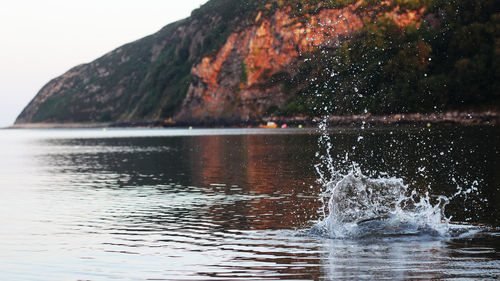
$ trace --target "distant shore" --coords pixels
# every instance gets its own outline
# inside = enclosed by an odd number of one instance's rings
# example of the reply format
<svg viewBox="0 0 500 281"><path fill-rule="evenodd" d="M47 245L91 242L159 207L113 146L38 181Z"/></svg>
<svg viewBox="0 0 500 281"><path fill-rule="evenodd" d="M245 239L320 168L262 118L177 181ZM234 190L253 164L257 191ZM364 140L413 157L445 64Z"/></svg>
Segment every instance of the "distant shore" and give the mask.
<svg viewBox="0 0 500 281"><path fill-rule="evenodd" d="M110 122L105 122L107 123L31 123L15 124L5 128L8 129L44 129L65 128L103 128L110 127L114 124Z"/></svg>
<svg viewBox="0 0 500 281"><path fill-rule="evenodd" d="M201 127L209 128L228 127L239 127L244 128L253 127L257 127L268 122L274 122L280 127L284 125L292 127L302 126L307 127L315 127L323 119L319 117L312 117L300 116L298 117L267 117L260 120L240 121L233 121L221 120L217 121L177 122L170 120L141 121L135 122L75 123L35 123L15 124L6 128L11 129L42 129L65 128L160 128ZM480 125L496 125L500 124L500 112L487 111L474 113L458 112L423 114L416 113L408 114L376 115L367 114L359 115L340 116L332 115L327 118L329 126L347 126L374 125L385 125L390 126L420 124L428 125L433 124Z"/></svg>

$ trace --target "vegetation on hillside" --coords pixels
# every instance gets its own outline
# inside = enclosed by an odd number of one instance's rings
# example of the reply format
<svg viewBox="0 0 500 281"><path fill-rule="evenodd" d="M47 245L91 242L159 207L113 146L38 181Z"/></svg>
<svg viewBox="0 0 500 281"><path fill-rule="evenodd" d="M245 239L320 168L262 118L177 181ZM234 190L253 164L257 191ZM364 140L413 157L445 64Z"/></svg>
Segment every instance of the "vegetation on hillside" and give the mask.
<svg viewBox="0 0 500 281"><path fill-rule="evenodd" d="M339 114L353 114L367 112L378 114L443 111L448 110L473 110L500 109L500 2L493 0L457 0L452 2L436 0L397 1L409 9L417 9L423 5L428 8L422 26L411 25L402 30L389 18L382 15L367 24L358 34L335 49L319 49L304 56L304 61L295 77L287 77L281 81L284 88L298 88L298 94L292 96L286 105L273 113L280 115L293 115L300 114L315 115L328 113Z"/></svg>
<svg viewBox="0 0 500 281"><path fill-rule="evenodd" d="M104 56L92 63L83 67L84 71L79 75L65 81L73 86L55 92L42 103L29 122L105 122L121 120L145 120L172 117L180 108L192 79L191 72L193 65L200 62L203 57L215 54L225 42L230 34L237 28L243 28L248 19L255 16L264 1L232 0L211 0L192 12L189 18L166 26L157 33L121 47L119 53L115 52ZM155 60L151 61L151 48L165 40L168 42ZM123 89L119 98L104 100L95 98L99 96L104 97ZM192 42L193 32L201 32L201 42ZM101 77L97 68L106 67L110 75ZM99 90L93 93L88 93L87 88L98 84ZM193 28L191 31L179 32L179 29ZM128 61L123 62L122 57L129 57ZM17 118L24 119L24 112Z"/></svg>
<svg viewBox="0 0 500 281"><path fill-rule="evenodd" d="M176 38L170 38L168 46L150 68L147 76L141 87L142 91L145 95L138 100L134 100L131 104L138 104L129 119L158 118L166 118L171 117L178 112L186 95L192 76L190 72L193 65L199 62L203 57L213 55L221 48L235 28L242 28L249 17L256 15L257 7L261 1L235 0L212 0L192 12L189 21L194 22L204 31L203 40L195 48L191 48L192 43L190 37ZM192 54L189 49L194 50Z"/></svg>
<svg viewBox="0 0 500 281"><path fill-rule="evenodd" d="M391 0L388 5L380 5L381 1L365 0L356 11L361 14L372 9L377 10L372 18L365 18L365 27L336 47L318 49L301 56L292 74L284 71L271 75L260 87L264 88L277 85L289 97L286 104L270 106L267 113L271 115L292 116L300 114L315 116L322 114L354 114L366 112L377 114L432 112L455 110L500 110L500 0ZM190 18L167 26L158 33L121 47L121 51L107 55L90 64L81 74L66 79L67 87L59 88L39 105L36 112L27 119L20 115L23 122L82 122L165 119L174 116L180 109L192 79L191 68L204 57L215 55L232 32L240 31L254 23L257 14L261 17L271 17L277 9L288 7L297 20L306 23L310 16L326 8L342 8L359 0L212 0L192 12ZM399 7L399 11L426 9L422 22L402 28L383 12ZM249 67L242 61L240 71L234 74L244 85L248 78ZM159 54L151 62L153 45L166 42ZM101 76L99 68L105 68L109 75Z"/></svg>
<svg viewBox="0 0 500 281"><path fill-rule="evenodd" d="M120 47L120 54L109 54L105 55L90 65L80 65L73 69L85 69L80 74L67 79L66 83L72 86L59 89L42 103L30 122L111 122L119 119L122 113L130 109L132 105L128 102L139 90L140 85L147 73L149 65L149 49L154 41L153 35ZM126 85L119 101L113 98L105 99L95 97L105 97L117 87L120 87L120 82ZM81 98L88 91L86 88L97 84L99 88L91 97ZM100 77L97 68L101 67L107 69L109 75L104 78ZM126 62L121 61L121 57L129 57ZM92 110L97 108L106 109L102 111ZM23 112L18 118L23 117Z"/></svg>

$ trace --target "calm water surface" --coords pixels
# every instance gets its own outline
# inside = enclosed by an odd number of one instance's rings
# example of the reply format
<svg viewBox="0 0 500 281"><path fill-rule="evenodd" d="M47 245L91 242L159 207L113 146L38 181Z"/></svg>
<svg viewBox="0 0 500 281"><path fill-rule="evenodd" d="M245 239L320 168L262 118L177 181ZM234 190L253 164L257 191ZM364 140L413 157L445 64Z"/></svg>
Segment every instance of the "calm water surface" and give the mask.
<svg viewBox="0 0 500 281"><path fill-rule="evenodd" d="M318 161L318 133L305 130L254 130L232 129L194 130L0 130L0 280L169 280L240 279L263 280L373 279L500 279L500 130L492 127L443 128L427 129L336 129L331 131L333 159L341 162L347 157L373 176L386 173L401 178L418 192L449 196L457 191L457 185L472 191L456 197L446 208L446 214L463 227L472 229L467 235L447 237L372 237L368 239L332 239L299 235L301 231L314 225L321 216L320 190L314 166Z"/></svg>

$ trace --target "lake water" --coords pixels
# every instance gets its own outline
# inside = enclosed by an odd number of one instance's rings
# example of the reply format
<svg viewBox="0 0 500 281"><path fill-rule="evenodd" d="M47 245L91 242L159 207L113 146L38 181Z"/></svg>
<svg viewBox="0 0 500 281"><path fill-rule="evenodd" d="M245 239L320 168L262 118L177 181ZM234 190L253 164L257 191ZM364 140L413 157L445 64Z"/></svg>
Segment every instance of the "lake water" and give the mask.
<svg viewBox="0 0 500 281"><path fill-rule="evenodd" d="M497 127L470 127L390 128L368 129L338 128L330 130L332 158L336 166L347 171L353 162L368 176L374 178L388 176L399 178L419 194L455 196L445 209L445 215L451 218L449 234L432 235L348 237L340 238L311 235L309 231L322 217L321 187L315 167L324 151L324 146L318 146L319 133L308 129L212 129L208 130L150 129L0 130L0 280L260 280L399 279L471 279L492 280L500 278L500 132Z"/></svg>

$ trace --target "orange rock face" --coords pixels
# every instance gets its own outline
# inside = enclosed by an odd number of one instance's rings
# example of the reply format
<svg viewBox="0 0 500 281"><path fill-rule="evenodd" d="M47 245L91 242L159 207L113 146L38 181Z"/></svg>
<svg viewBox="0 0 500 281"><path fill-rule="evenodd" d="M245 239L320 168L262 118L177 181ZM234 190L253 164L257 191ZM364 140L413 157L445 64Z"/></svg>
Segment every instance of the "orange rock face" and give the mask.
<svg viewBox="0 0 500 281"><path fill-rule="evenodd" d="M194 82L190 86L182 110L178 115L176 119L189 120L213 120L219 117L243 120L262 117L270 106L281 106L288 97L276 86L263 88L262 86L274 74L282 72L293 72L293 66L300 62L300 54L322 46L335 46L364 26L363 16L355 11L362 1L341 9L325 9L314 15L306 15L307 20L302 22L291 16L291 10L287 8L279 10L270 18L262 18L260 12L255 19L256 24L238 33L233 33L215 56L211 57L206 57L197 65L193 67ZM420 19L418 12L404 13L394 10L390 15L398 25L405 26Z"/></svg>
<svg viewBox="0 0 500 281"><path fill-rule="evenodd" d="M300 52L304 53L322 45L330 45L338 42L341 36L347 36L362 27L363 23L360 17L354 14L352 8L351 7L340 10L323 10L319 15L312 16L307 24L297 22L289 16L289 10L278 11L272 20L265 20L250 33L239 34L245 44L246 49L242 50L245 56L244 61L249 70L247 82L245 86L250 87L255 84L287 66L298 57Z"/></svg>
<svg viewBox="0 0 500 281"><path fill-rule="evenodd" d="M398 5L394 10L388 13L387 12L387 16L391 17L396 24L401 27L405 27L415 23L419 27L422 20L422 15L425 9L423 8L422 8L418 11L407 11L403 13L400 12L400 8Z"/></svg>
<svg viewBox="0 0 500 281"><path fill-rule="evenodd" d="M193 67L192 72L196 76L200 77L207 86L206 92L212 93L217 92L219 86L217 81L217 77L221 69L223 64L227 59L231 51L235 48L236 42L238 38L238 34L233 33L228 39L219 52L215 58L207 57L203 58L201 63ZM214 102L214 95L204 95L205 102Z"/></svg>

